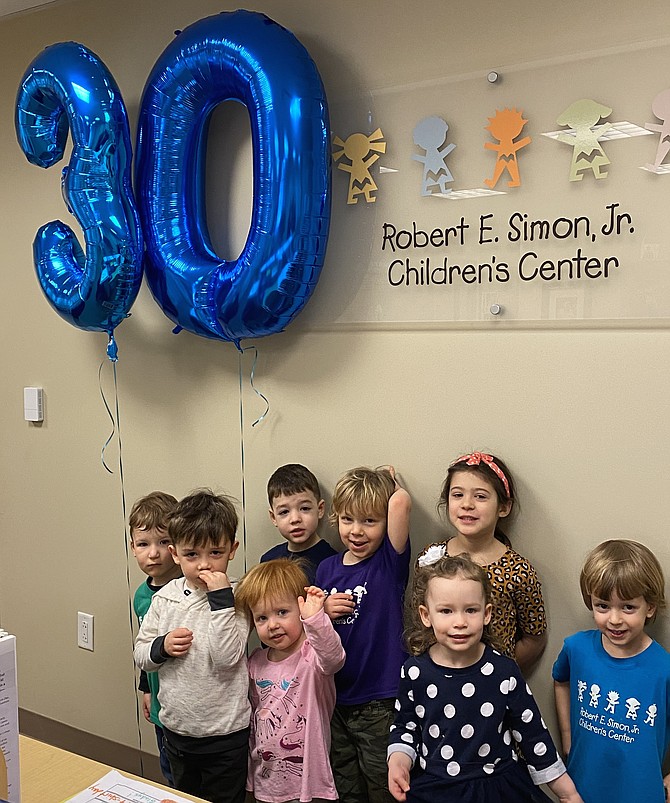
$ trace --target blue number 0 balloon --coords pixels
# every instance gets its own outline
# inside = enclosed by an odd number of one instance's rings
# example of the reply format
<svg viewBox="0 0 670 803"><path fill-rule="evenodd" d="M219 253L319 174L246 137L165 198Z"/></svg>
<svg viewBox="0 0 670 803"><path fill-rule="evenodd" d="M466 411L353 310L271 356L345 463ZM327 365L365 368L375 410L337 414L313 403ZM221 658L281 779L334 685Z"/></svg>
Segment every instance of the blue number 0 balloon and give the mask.
<svg viewBox="0 0 670 803"><path fill-rule="evenodd" d="M282 330L301 311L317 283L325 255L330 219L330 184L329 121L325 93L318 71L306 50L291 33L261 13L240 11L223 13L198 21L177 35L158 60L147 81L141 103L136 166L139 205L147 247L145 269L151 291L167 316L182 328L202 336L232 341L238 346L241 338L268 335ZM236 261L224 261L215 254L207 229L204 189L208 123L215 106L228 99L242 102L249 110L253 147L254 199L251 223L245 246Z"/></svg>
<svg viewBox="0 0 670 803"><path fill-rule="evenodd" d="M33 245L36 272L43 291L56 311L73 325L86 330L111 332L125 318L137 295L142 277L142 235L131 186L132 150L126 111L119 89L103 62L82 44L65 42L49 46L33 60L23 77L17 95L15 122L19 144L30 162L46 169L63 158L69 128L73 141L71 157L62 174L62 192L68 207L82 227L85 241L85 254L70 228L59 220L40 227Z"/></svg>

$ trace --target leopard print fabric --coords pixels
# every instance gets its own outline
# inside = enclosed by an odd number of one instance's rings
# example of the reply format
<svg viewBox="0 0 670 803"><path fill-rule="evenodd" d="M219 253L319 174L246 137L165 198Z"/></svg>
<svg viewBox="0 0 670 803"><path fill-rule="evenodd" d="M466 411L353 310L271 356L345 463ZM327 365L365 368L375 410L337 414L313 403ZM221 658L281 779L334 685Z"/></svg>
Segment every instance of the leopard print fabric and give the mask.
<svg viewBox="0 0 670 803"><path fill-rule="evenodd" d="M545 609L540 582L533 566L517 552L508 547L505 553L496 561L485 566L492 588L492 610L491 630L504 654L513 659L515 658L515 645L522 635L540 636L546 631L547 625ZM431 546L446 545L446 541L427 545L419 556L423 555Z"/></svg>

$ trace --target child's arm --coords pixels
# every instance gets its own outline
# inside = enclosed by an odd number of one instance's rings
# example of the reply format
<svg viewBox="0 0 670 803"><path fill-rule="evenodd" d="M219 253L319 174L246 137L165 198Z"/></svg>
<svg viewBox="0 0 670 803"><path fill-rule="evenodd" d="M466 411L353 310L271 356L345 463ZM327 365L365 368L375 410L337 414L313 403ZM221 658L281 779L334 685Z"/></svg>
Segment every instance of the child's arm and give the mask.
<svg viewBox="0 0 670 803"><path fill-rule="evenodd" d="M410 787L409 779L412 762L410 756L402 752L392 752L388 759L388 787L391 794L395 799L402 802L406 800L406 793Z"/></svg>
<svg viewBox="0 0 670 803"><path fill-rule="evenodd" d="M540 635L536 635L522 634L521 638L515 643L515 659L525 677L530 670L540 658L546 646L547 640L546 632Z"/></svg>
<svg viewBox="0 0 670 803"><path fill-rule="evenodd" d="M387 532L392 545L398 554L402 554L405 550L409 537L410 514L412 502L410 496L406 490L400 486L394 467L389 465L387 468L395 483L395 490L389 500L387 518Z"/></svg>
<svg viewBox="0 0 670 803"><path fill-rule="evenodd" d="M305 598L298 596L298 602L305 632L313 651L316 665L324 675L332 675L341 669L345 660L345 653L340 639L324 609L326 595L323 590L315 586L305 588Z"/></svg>
<svg viewBox="0 0 670 803"><path fill-rule="evenodd" d="M570 686L569 682L562 682L554 681L554 687L555 705L561 740L563 756L567 757L571 747L570 708Z"/></svg>
<svg viewBox="0 0 670 803"><path fill-rule="evenodd" d="M584 803L568 773L567 772L547 784L551 790L558 798L561 803Z"/></svg>
<svg viewBox="0 0 670 803"><path fill-rule="evenodd" d="M245 657L250 626L247 617L240 612L235 612L233 590L227 574L220 572L204 571L199 574L199 579L207 585L207 597L210 609L210 618L207 635L209 656L215 668L224 668L233 666Z"/></svg>

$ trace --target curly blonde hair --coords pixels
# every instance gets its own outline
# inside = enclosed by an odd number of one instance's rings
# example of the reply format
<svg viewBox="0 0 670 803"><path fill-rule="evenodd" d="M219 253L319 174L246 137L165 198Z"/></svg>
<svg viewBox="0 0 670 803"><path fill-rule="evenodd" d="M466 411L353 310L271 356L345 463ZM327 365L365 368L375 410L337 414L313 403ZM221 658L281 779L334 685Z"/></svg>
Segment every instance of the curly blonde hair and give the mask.
<svg viewBox="0 0 670 803"><path fill-rule="evenodd" d="M408 650L411 655L417 656L427 651L436 641L433 629L423 623L419 611L419 606L425 606L429 583L434 578L457 578L475 581L481 583L486 605L491 603L491 589L490 582L485 570L470 559L467 552L456 556L445 555L432 564L425 566L417 566L409 593L407 597L405 639ZM496 649L501 649L490 630L490 623L483 628L482 641Z"/></svg>

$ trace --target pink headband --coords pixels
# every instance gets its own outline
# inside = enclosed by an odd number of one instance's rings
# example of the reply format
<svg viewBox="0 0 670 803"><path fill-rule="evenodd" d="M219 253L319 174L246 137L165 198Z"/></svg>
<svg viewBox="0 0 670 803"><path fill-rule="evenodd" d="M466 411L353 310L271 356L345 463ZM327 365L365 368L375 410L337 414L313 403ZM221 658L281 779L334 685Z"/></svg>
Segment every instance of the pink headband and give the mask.
<svg viewBox="0 0 670 803"><path fill-rule="evenodd" d="M460 456L449 465L452 467L463 462L470 466L479 465L483 463L489 467L498 477L502 482L506 492L507 498L510 499L510 491L508 481L504 473L501 469L495 462L493 457L489 454L478 452L473 453Z"/></svg>

